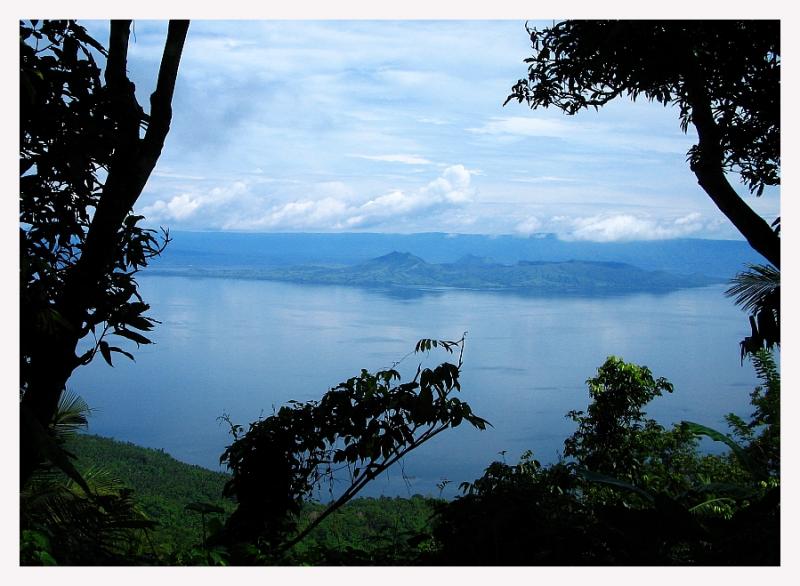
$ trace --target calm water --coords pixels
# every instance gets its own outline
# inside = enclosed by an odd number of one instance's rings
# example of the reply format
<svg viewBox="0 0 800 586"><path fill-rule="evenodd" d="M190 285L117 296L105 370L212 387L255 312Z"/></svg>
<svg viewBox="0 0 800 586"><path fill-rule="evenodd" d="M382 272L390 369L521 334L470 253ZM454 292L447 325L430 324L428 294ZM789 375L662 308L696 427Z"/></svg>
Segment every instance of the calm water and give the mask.
<svg viewBox="0 0 800 586"><path fill-rule="evenodd" d="M243 426L290 399L318 399L327 389L365 369L385 368L408 353L420 337L456 339L468 331L461 398L495 426L483 432L463 427L445 432L405 459L403 482L399 472L375 480L364 494L439 494L435 484L445 478L452 481L444 495L453 494L459 482L476 478L491 461L503 457L511 464L528 448L543 462L554 461L574 425L563 416L570 409L585 409L588 398L585 382L610 353L651 368L656 376L666 376L675 386L675 392L652 403L647 414L666 424L686 419L724 429L724 413L750 414L748 395L757 382L752 366L739 364L738 341L749 333L746 317L723 296L723 285L658 295L642 294L613 298L529 297L483 292L457 291L405 294L342 287L298 285L260 281L142 276L140 283L144 298L153 306L150 314L163 322L154 332L155 345L138 349L135 364L120 356L112 369L99 360L75 373L68 386L83 396L94 410L89 432L164 450L183 461L218 469L219 456L231 438L216 418L226 413ZM412 356L402 364L413 372L419 360ZM436 364L446 356L434 354L429 361Z"/></svg>

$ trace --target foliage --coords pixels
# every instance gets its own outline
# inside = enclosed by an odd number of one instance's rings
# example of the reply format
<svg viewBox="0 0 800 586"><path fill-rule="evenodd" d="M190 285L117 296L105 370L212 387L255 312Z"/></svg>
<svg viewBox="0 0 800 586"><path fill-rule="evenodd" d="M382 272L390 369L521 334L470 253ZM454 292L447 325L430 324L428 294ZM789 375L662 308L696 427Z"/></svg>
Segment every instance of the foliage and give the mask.
<svg viewBox="0 0 800 586"><path fill-rule="evenodd" d="M780 63L779 26L778 21L565 21L543 30L528 29L535 54L524 61L529 64L528 78L518 81L507 100L525 101L533 108L554 105L570 115L590 107L597 109L623 94L635 99L641 95L665 105L676 104L680 109L681 127L685 130L691 122L692 104L690 84L700 79L712 99L716 122L720 130L725 168L739 170L749 189L760 194L766 186L779 184L780 146L779 100ZM691 152L692 160L700 155L695 147Z"/></svg>
<svg viewBox="0 0 800 586"><path fill-rule="evenodd" d="M430 537L430 519L437 501L418 495L409 498L369 497L355 498L329 516L281 559L280 564L341 565L414 565L431 548ZM326 505L313 503L305 503L298 522L299 533L324 512Z"/></svg>
<svg viewBox="0 0 800 586"><path fill-rule="evenodd" d="M727 436L688 422L667 430L644 416L643 405L672 387L666 380L654 380L648 369L611 357L588 382L592 401L586 414L577 411L569 414L580 426L565 443L565 453L574 460L543 467L528 452L516 466L493 462L482 478L462 486L464 496L438 507L433 534L438 548L430 558L431 563L544 565L719 564L777 564L779 559L779 484L776 468L763 475L756 469L742 464L751 455L769 453L766 463L777 454L778 440L776 411L779 380L769 356L763 356L757 370L770 391L755 390L752 402L758 407L750 423L732 421L736 433L749 442L742 447ZM698 454L696 435L712 435L735 448L737 457ZM760 442L769 448L760 447L751 429L758 429Z"/></svg>
<svg viewBox="0 0 800 586"><path fill-rule="evenodd" d="M597 376L587 380L591 402L586 413L579 411L570 411L567 416L578 424L578 430L565 441L564 456L575 458L590 470L615 476L636 482L640 480L642 469L646 468L648 457L653 455L654 444L664 438L664 428L652 420L645 420L643 407L656 397L673 391L672 385L665 378L653 379L649 368L627 363L612 355L598 370Z"/></svg>
<svg viewBox="0 0 800 586"><path fill-rule="evenodd" d="M144 559L145 531L154 524L140 511L130 493L114 475L101 467L87 467L79 473L72 467L61 464L42 467L32 477L20 494L21 514L21 563L29 565L106 565L126 563ZM52 429L54 440L60 445L70 440L79 429L86 426L87 406L79 397L70 393L62 396ZM63 451L71 458L73 454Z"/></svg>
<svg viewBox="0 0 800 586"><path fill-rule="evenodd" d="M150 308L139 295L135 275L163 250L169 236L138 226L143 217L133 214L133 207L158 160L172 117L171 102L188 22L171 22L149 115L136 101L134 84L127 77L127 52L131 21L111 21L108 51L74 21L62 20L20 22L20 311L21 483L27 482L43 458L64 460L62 455L41 452L48 444L46 434L61 395L73 370L91 361L98 353L111 365L113 353L133 358L129 351L106 340L108 333L139 345L151 343L146 334L156 322L143 314ZM91 337L89 348L78 355L78 342ZM106 61L102 79L99 57Z"/></svg>
<svg viewBox="0 0 800 586"><path fill-rule="evenodd" d="M179 556L186 556L193 547L202 550L202 515L185 508L194 503L204 503L223 509L223 514L208 514L207 519L210 534L214 524L212 520L216 517L221 521L234 510L234 505L231 501L222 497L222 490L229 475L176 461L162 450L151 449L92 435L82 434L71 439L65 447L77 456L77 466L81 471L91 467L101 467L122 481L127 488L131 489L138 508L150 519L157 523L148 533L156 554L164 559L176 562Z"/></svg>
<svg viewBox="0 0 800 586"><path fill-rule="evenodd" d="M84 248L92 218L100 202L104 179L114 156L117 121L95 57L108 55L106 49L74 21L31 21L30 25L20 24L21 49L20 222L21 254L22 322L31 326L22 328L22 386L26 388L31 349L40 343L40 337L53 328L67 327L56 308L56 299L63 289L68 269L76 264ZM142 315L149 308L138 296L134 275L166 246L167 237L159 243L155 231L137 226L142 217L129 212L119 229L115 264L99 285L102 295L95 299L78 336L95 334L96 344L78 359L87 364L99 350L110 365L112 351L132 356L118 347L109 345L103 338L109 332L138 343L150 343L147 338L130 329L150 331L155 321ZM138 124L146 124L146 117L140 107Z"/></svg>
<svg viewBox="0 0 800 586"><path fill-rule="evenodd" d="M220 459L231 469L232 476L225 488L225 494L236 498L238 505L220 538L228 543L257 542L260 550L288 549L301 540L330 514L352 498L369 482L408 453L447 429L465 421L482 430L488 422L473 414L469 406L452 395L459 390L464 337L457 341L420 340L414 351L423 352L439 346L449 353L459 349L458 364L445 362L433 369L419 367L411 382L399 383L400 375L394 368L370 374L366 370L331 389L321 400L304 403L292 402L270 417L254 422L243 435L241 426L232 425L234 441ZM313 490L327 484L333 496L334 483L345 476L345 489L317 519L287 542L287 537L296 528L296 516Z"/></svg>
<svg viewBox="0 0 800 586"><path fill-rule="evenodd" d="M147 532L155 555L145 563L161 565L224 565L229 563L229 553L220 546L202 547L201 519L198 514L190 512L186 508L223 508L223 514L207 513L207 528L209 535L214 532L215 519L223 522L234 509L233 502L222 497L222 490L230 475L177 461L162 451L91 435L83 434L70 438L66 447L77 456L77 466L81 471L101 467L117 478L132 492L137 508L157 524ZM281 559L281 564L302 565L336 565L345 564L412 563L425 545L408 545L409 538L430 532L429 519L433 512L434 500L416 495L410 498L355 498L329 516ZM302 531L325 510L326 505L316 502L305 502L298 516L297 531ZM47 537L25 534L23 541L31 557L42 551L40 542ZM264 563L275 563L273 559L264 558Z"/></svg>
<svg viewBox="0 0 800 586"><path fill-rule="evenodd" d="M573 565L581 562L574 552L589 550L583 525L586 519L583 504L570 493L577 487L577 479L568 466L561 463L543 468L530 452L525 452L517 466L495 461L488 466L483 476L472 483L462 483L463 496L451 502L438 504L433 531L435 550L426 558L428 563L454 565L524 565L547 564Z"/></svg>
<svg viewBox="0 0 800 586"><path fill-rule="evenodd" d="M585 414L576 415L578 427L568 441L576 452L567 460L543 467L528 451L517 465L493 462L480 479L462 485L463 496L449 502L415 496L410 499L354 499L321 518L331 506L303 499L282 544L296 542L292 548L268 547L265 542L223 543L216 534L204 548L201 520L196 511L205 511L209 536L235 507L220 495L230 476L179 463L160 451L85 435L69 439L68 450L77 454L81 472L101 465L134 491L137 509L160 524L148 531L150 540L142 551L142 542L116 558L130 564L227 565L232 563L298 565L409 565L432 564L489 565L778 564L779 540L779 375L772 357L764 351L753 360L763 385L751 394L755 410L749 421L731 415L727 417L739 442L712 429L685 422L668 430L647 419L643 408L670 384L653 376L648 369L610 357L587 382L591 400ZM24 563L49 564L71 559L53 551L53 535L38 526L24 527L21 544ZM624 458L614 467L598 453L610 444L603 434L609 433L642 457ZM736 455L701 455L697 450L697 435L708 435L731 446ZM442 341L422 340L415 350L429 351L442 346ZM589 468L590 461L614 474ZM458 349L454 342L444 342L445 348Z"/></svg>
<svg viewBox="0 0 800 586"><path fill-rule="evenodd" d="M767 350L761 349L751 357L756 371L763 384L755 388L751 395L751 404L756 408L748 423L734 414L728 414L726 418L734 434L745 444L744 451L754 463L762 476L770 478L779 476L780 470L780 376L773 357Z"/></svg>
<svg viewBox="0 0 800 586"><path fill-rule="evenodd" d="M528 75L516 83L506 101L517 100L533 108L554 106L571 115L588 108L598 109L620 96L639 97L678 107L682 131L693 123L698 133L698 142L688 153L690 165L700 184L720 209L755 248L778 268L780 264L780 241L777 233L737 195L724 176L725 171L736 171L752 193L761 195L766 187L780 184L780 23L776 21L564 21L542 30L528 29L534 54L526 59Z"/></svg>
<svg viewBox="0 0 800 586"><path fill-rule="evenodd" d="M740 343L741 349L741 359L748 355L754 355L762 348L770 349L780 344L780 271L771 266L750 264L748 270L738 273L725 293L729 297L735 297L735 303L750 314L751 336L747 337Z"/></svg>

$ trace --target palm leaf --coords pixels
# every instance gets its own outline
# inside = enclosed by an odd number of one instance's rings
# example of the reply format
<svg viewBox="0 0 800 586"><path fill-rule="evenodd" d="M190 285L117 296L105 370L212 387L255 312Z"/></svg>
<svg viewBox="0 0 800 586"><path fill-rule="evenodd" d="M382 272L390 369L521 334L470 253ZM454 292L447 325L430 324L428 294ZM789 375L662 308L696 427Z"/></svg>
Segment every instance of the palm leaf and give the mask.
<svg viewBox="0 0 800 586"><path fill-rule="evenodd" d="M737 274L731 282L731 286L724 292L727 297L735 297L735 304L741 306L743 310L754 313L766 307L772 296L779 295L780 287L780 271L772 266L749 264L748 270Z"/></svg>
<svg viewBox="0 0 800 586"><path fill-rule="evenodd" d="M696 435L709 437L710 439L724 443L730 448L741 466L755 477L760 479L762 472L756 464L743 448L730 437L714 429L694 422L682 421L681 427Z"/></svg>
<svg viewBox="0 0 800 586"><path fill-rule="evenodd" d="M655 502L654 496L648 492L626 481L600 473L583 468L580 468L576 470L582 477L591 482L602 484L616 488L619 488L639 495L643 497L651 503Z"/></svg>
<svg viewBox="0 0 800 586"><path fill-rule="evenodd" d="M52 428L57 438L62 440L69 436L74 435L77 431L88 427L88 420L91 410L85 400L73 391L67 390L61 396L59 400L57 409L53 419Z"/></svg>

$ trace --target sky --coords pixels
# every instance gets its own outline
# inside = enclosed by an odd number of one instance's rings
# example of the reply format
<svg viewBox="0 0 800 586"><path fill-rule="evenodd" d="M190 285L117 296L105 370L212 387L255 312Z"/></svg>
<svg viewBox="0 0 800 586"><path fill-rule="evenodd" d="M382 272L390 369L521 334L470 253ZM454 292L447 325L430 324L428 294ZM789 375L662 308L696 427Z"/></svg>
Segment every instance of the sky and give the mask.
<svg viewBox="0 0 800 586"><path fill-rule="evenodd" d="M698 186L685 158L697 135L680 132L677 108L623 98L599 110L568 116L555 109L535 111L515 102L502 106L514 83L527 72L523 59L531 53L524 19L510 20L319 20L195 20L190 27L176 87L173 124L160 160L135 209L151 225L173 229L263 232L431 232L529 235L554 232L566 240L616 241L681 237L738 238L738 234ZM166 33L165 21L136 20L129 52L129 68L141 105L149 104ZM777 188L756 199L733 176L732 181L751 206L770 221L780 213ZM82 22L98 39L107 43L108 22ZM532 22L544 27L552 21Z"/></svg>

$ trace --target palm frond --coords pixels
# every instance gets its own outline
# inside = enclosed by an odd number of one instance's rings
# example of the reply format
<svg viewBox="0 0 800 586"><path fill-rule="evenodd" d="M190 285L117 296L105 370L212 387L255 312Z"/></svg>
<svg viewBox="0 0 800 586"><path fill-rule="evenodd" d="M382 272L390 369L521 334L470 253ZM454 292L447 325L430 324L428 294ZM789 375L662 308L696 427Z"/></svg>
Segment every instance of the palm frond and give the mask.
<svg viewBox="0 0 800 586"><path fill-rule="evenodd" d="M82 472L82 476L91 489L93 495L112 495L120 493L125 487L124 483L117 477L112 474L109 470L96 466L92 466ZM81 489L72 480L68 480L66 487L73 491Z"/></svg>
<svg viewBox="0 0 800 586"><path fill-rule="evenodd" d="M88 428L88 417L91 413L91 410L84 399L71 390L67 390L61 395L56 412L53 419L52 428L57 438L63 439L78 432L78 430Z"/></svg>
<svg viewBox="0 0 800 586"><path fill-rule="evenodd" d="M735 297L735 304L741 306L743 310L754 313L764 307L774 296L779 295L780 287L780 271L772 266L749 264L748 270L737 274L731 281L731 286L724 292L727 297Z"/></svg>

